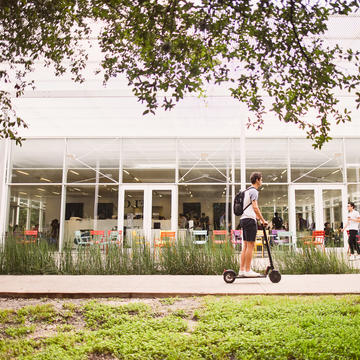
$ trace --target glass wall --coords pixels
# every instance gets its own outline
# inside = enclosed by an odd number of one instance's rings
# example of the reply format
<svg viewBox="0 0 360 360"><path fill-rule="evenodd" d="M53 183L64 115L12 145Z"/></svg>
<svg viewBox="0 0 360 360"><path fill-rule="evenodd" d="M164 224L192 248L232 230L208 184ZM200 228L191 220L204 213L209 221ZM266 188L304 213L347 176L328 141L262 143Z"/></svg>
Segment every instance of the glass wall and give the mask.
<svg viewBox="0 0 360 360"><path fill-rule="evenodd" d="M61 186L47 185L49 186L35 185L13 185L10 186L9 205L9 221L8 228L10 233L17 237L21 237L29 230L36 230L38 233L38 237L52 243L58 243L61 200Z"/></svg>
<svg viewBox="0 0 360 360"><path fill-rule="evenodd" d="M348 192L348 197L360 207L360 160L358 148L359 139L335 139L324 145L322 150L314 150L308 139L273 139L247 138L244 145L239 138L95 138L73 139L30 139L25 141L22 147L12 145L10 165L7 225L9 232L22 232L36 228L43 238L50 239L52 228L51 222L56 219L64 226L64 240L72 242L77 231L101 230L105 232L118 227L119 184L133 183L144 184L168 183L178 185L178 201L179 229L188 231L189 226L211 230L237 228L239 218L233 216L231 205L234 194L240 190L241 170L245 168L247 187L253 170L263 173L263 186L260 190L259 205L265 217L270 223L276 211L283 220L283 229L289 229L289 206L288 189L290 184L310 184L310 190L296 190L294 208L296 223L293 227L299 236L308 234L313 228L315 196L311 186L322 184L346 184ZM155 186L152 195L152 209L146 209L149 231L170 230L172 201L169 190L157 190ZM124 232L143 228L144 214L144 190L130 190L125 193L124 205ZM329 223L332 229L340 227L343 207L340 191L324 189L322 193L322 208L324 223ZM64 205L64 219L60 218L62 202ZM245 164L241 164L241 159L245 159Z"/></svg>
<svg viewBox="0 0 360 360"><path fill-rule="evenodd" d="M41 184L62 183L62 174L64 155L65 142L64 139L38 139L36 140L25 140L21 146L15 145L15 142L12 142L11 157L12 167L10 183L37 183Z"/></svg>
<svg viewBox="0 0 360 360"><path fill-rule="evenodd" d="M65 241L73 241L77 231L90 233L90 231L95 230L104 231L104 235L110 230L116 230L117 226L118 204L118 187L111 185L82 185L71 186L67 185L66 190L65 229L64 227Z"/></svg>
<svg viewBox="0 0 360 360"><path fill-rule="evenodd" d="M291 183L328 183L343 182L343 176L344 172L343 165L343 143L342 139L333 139L328 143L324 144L322 150L314 150L311 141L306 139L290 139L289 149L291 170Z"/></svg>
<svg viewBox="0 0 360 360"><path fill-rule="evenodd" d="M175 183L176 156L176 139L123 139L122 147L123 151L123 183Z"/></svg>
<svg viewBox="0 0 360 360"><path fill-rule="evenodd" d="M287 183L288 153L288 139L277 139L276 144L274 144L274 139L246 139L246 181L249 181L251 173L255 171L261 171L263 176L263 184L278 183Z"/></svg>

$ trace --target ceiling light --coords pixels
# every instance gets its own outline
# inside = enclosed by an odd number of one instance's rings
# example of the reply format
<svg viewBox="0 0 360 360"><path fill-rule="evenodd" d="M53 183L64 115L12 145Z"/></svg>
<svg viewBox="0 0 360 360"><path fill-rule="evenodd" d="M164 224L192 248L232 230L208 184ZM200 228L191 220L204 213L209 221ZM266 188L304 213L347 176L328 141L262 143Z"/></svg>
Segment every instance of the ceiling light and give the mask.
<svg viewBox="0 0 360 360"><path fill-rule="evenodd" d="M25 192L19 192L19 194L26 195L28 194Z"/></svg>
<svg viewBox="0 0 360 360"><path fill-rule="evenodd" d="M281 175L284 175L282 174L286 173L287 170L285 169L282 173L281 171Z"/></svg>
<svg viewBox="0 0 360 360"><path fill-rule="evenodd" d="M330 174L334 174L340 171L340 169L338 169L334 171Z"/></svg>
<svg viewBox="0 0 360 360"><path fill-rule="evenodd" d="M159 196L161 199L163 195L161 194L159 194Z"/></svg>
<svg viewBox="0 0 360 360"><path fill-rule="evenodd" d="M130 173L126 170L122 170L128 175L130 175Z"/></svg>
<svg viewBox="0 0 360 360"><path fill-rule="evenodd" d="M81 192L81 189L77 188L72 188L75 190Z"/></svg>
<svg viewBox="0 0 360 360"><path fill-rule="evenodd" d="M279 178L277 176L273 178L273 181L275 181Z"/></svg>
<svg viewBox="0 0 360 360"><path fill-rule="evenodd" d="M140 180L136 177L134 177L135 180L139 182Z"/></svg>
<svg viewBox="0 0 360 360"><path fill-rule="evenodd" d="M37 197L41 198L43 196L37 195L34 196Z"/></svg>
<svg viewBox="0 0 360 360"><path fill-rule="evenodd" d="M99 195L97 196L100 198L103 196Z"/></svg>
<svg viewBox="0 0 360 360"><path fill-rule="evenodd" d="M24 175L28 175L30 174L24 171L18 170L16 170L17 172L22 174Z"/></svg>
<svg viewBox="0 0 360 360"><path fill-rule="evenodd" d="M60 193L58 192L51 192L56 195L60 195Z"/></svg>
<svg viewBox="0 0 360 360"><path fill-rule="evenodd" d="M46 178L41 177L40 180L48 182L52 182L52 181Z"/></svg>
<svg viewBox="0 0 360 360"><path fill-rule="evenodd" d="M40 188L36 188L40 191L44 191L45 192L47 190Z"/></svg>
<svg viewBox="0 0 360 360"><path fill-rule="evenodd" d="M76 175L81 175L79 173L73 170L69 170L70 172Z"/></svg>
<svg viewBox="0 0 360 360"><path fill-rule="evenodd" d="M112 188L113 191L117 191L117 189L116 188Z"/></svg>
<svg viewBox="0 0 360 360"><path fill-rule="evenodd" d="M132 195L128 194L128 197L132 197Z"/></svg>

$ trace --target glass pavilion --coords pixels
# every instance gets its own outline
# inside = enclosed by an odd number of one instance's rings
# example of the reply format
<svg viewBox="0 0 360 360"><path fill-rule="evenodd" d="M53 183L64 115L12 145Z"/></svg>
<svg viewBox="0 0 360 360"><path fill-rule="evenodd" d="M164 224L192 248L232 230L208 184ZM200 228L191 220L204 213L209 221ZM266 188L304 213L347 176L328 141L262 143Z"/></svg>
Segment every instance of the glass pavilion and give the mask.
<svg viewBox="0 0 360 360"><path fill-rule="evenodd" d="M289 230L299 238L299 214L305 219L307 230L324 228L324 223L329 222L335 231L347 218L347 201L352 200L360 207L360 118L354 99L339 90L340 105L352 111L352 123L338 125L331 134L333 138L321 151L314 150L302 132L293 125L281 123L269 114L261 133L244 125L249 115L244 106L229 97L225 87L209 86L207 98L187 97L170 112L158 111L155 116L142 116L143 106L137 102L124 79L113 79L104 89L101 77L94 74L99 55L93 45L84 84L71 83L71 75L66 75L60 79L54 77L49 69L40 66L34 73L37 86L35 91L26 92L22 98L14 99L18 114L28 122L30 128L22 130L21 135L27 138L22 147L3 139L0 142L0 237L12 231L36 228L46 237L52 220L58 219L60 223L59 246L73 240L75 232L81 230L125 230L135 229L151 242L157 230L175 230L179 237L184 231L179 214L186 214L196 222L203 212L209 217L210 231L221 227L220 218L225 218L224 228L235 229L239 221L231 211L234 194L249 184L249 176L252 171L262 171L264 180L258 203L268 221L278 212ZM360 50L359 15L331 18L325 40L332 44L336 42Z"/></svg>

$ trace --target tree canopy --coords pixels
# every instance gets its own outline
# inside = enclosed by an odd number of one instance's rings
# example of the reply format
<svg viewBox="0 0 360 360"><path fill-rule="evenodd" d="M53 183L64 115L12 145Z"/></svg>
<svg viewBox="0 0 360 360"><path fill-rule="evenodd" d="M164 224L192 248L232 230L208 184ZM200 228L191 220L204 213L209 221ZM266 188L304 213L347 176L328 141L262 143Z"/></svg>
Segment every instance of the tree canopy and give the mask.
<svg viewBox="0 0 360 360"><path fill-rule="evenodd" d="M326 44L323 37L327 29L327 23L331 15L348 15L359 10L359 1L319 0L81 0L0 0L0 81L7 86L0 90L0 137L7 137L22 142L16 129L27 124L17 116L12 103L12 96L21 96L27 88L36 87L30 76L37 61L44 61L45 66L52 66L57 76L69 71L74 81L84 82L82 73L87 63L88 53L81 41L91 36L93 21L101 23L101 31L96 35L102 52L102 59L99 66L104 75L104 83L119 74L125 74L134 94L144 105L144 113L154 113L159 106L169 110L188 93L204 94L207 83L224 84L228 87L230 95L247 105L250 112L249 124L261 128L266 112L273 112L282 121L296 124L305 131L316 147L320 147L329 139L330 123L351 121L349 110L339 108L336 93L339 89L346 90L355 95L355 101L360 105L360 75L359 52ZM305 115L312 110L317 114L312 121L305 120Z"/></svg>

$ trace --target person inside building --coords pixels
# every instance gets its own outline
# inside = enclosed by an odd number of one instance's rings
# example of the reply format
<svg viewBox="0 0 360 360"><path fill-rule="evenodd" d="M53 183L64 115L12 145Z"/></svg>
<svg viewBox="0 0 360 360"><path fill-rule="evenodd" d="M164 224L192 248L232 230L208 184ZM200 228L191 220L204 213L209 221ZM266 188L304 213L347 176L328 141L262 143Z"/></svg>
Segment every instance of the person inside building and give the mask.
<svg viewBox="0 0 360 360"><path fill-rule="evenodd" d="M283 221L282 219L276 211L272 220L272 225L273 229L278 230L284 229L283 228Z"/></svg>
<svg viewBox="0 0 360 360"><path fill-rule="evenodd" d="M325 222L324 227L325 236L324 241L325 239L325 245L329 245L334 237L334 230L332 228L330 223L329 222Z"/></svg>
<svg viewBox="0 0 360 360"><path fill-rule="evenodd" d="M49 243L54 245L57 243L59 236L59 231L60 225L58 219L53 219L50 225L51 228L50 235Z"/></svg>

